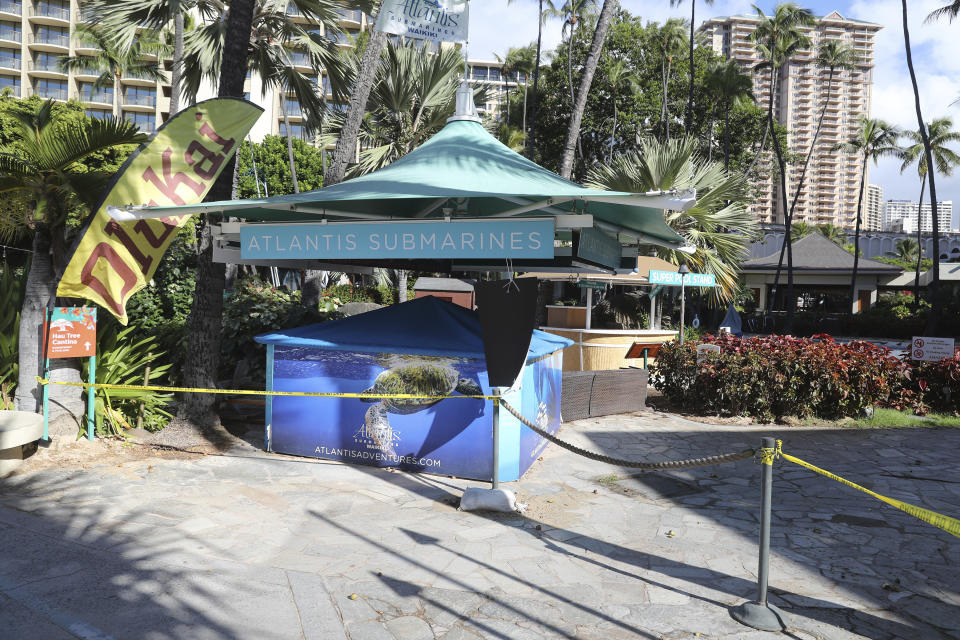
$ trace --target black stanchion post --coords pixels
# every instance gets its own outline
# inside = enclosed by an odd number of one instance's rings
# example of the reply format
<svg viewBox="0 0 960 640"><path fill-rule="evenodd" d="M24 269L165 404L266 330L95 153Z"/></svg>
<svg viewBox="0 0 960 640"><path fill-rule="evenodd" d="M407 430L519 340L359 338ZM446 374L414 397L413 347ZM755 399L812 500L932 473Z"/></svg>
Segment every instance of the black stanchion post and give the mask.
<svg viewBox="0 0 960 640"><path fill-rule="evenodd" d="M741 604L731 610L731 616L740 623L760 630L771 631L780 631L786 628L788 623L788 615L767 601L769 568L770 529L772 502L772 482L773 462L776 455L776 439L763 437L760 451L761 461L761 519L758 576L758 601Z"/></svg>

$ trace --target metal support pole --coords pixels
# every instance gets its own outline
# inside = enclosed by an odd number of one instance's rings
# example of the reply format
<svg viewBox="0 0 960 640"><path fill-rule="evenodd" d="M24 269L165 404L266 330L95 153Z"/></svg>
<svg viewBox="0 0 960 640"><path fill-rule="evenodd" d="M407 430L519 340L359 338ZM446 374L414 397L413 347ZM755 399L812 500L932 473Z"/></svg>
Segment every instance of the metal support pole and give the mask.
<svg viewBox="0 0 960 640"><path fill-rule="evenodd" d="M758 575L758 601L741 604L731 610L731 616L740 623L758 629L768 631L781 631L787 627L789 620L787 614L767 601L769 570L770 528L772 505L772 488L773 466L777 441L773 438L762 438L760 454L761 458L761 518Z"/></svg>
<svg viewBox="0 0 960 640"><path fill-rule="evenodd" d="M681 345L684 344L684 333L685 311L685 284L686 283L682 282L681 287L681 300L680 323L680 334L679 341Z"/></svg>
<svg viewBox="0 0 960 640"><path fill-rule="evenodd" d="M493 398L493 425L492 432L493 436L492 473L492 489L496 490L499 489L499 474L500 452L499 415L499 397ZM494 396L499 396L501 392L497 389L493 389Z"/></svg>
<svg viewBox="0 0 960 640"><path fill-rule="evenodd" d="M592 311L592 288L587 288L586 295L586 314L585 329L591 329Z"/></svg>
<svg viewBox="0 0 960 640"><path fill-rule="evenodd" d="M87 438L90 442L94 440L95 422L95 389L92 387L87 387ZM88 381L91 385L96 383L96 356L89 356L88 371Z"/></svg>

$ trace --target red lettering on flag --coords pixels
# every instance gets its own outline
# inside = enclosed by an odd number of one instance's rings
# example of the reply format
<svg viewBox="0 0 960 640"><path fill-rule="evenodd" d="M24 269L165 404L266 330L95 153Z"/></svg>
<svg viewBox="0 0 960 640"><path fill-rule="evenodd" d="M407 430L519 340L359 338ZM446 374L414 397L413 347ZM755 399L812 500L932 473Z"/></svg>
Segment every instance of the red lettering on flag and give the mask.
<svg viewBox="0 0 960 640"><path fill-rule="evenodd" d="M168 147L162 154L162 180L150 166L143 173L144 181L151 182L168 198L176 205L184 205L185 201L176 192L178 185L183 184L193 190L198 197L202 197L204 193L204 185L192 179L185 172L172 173L172 167L171 158L174 151Z"/></svg>
<svg viewBox="0 0 960 640"><path fill-rule="evenodd" d="M82 284L99 294L110 307L114 314L119 317L124 316L124 309L122 303L114 299L104 283L93 275L93 269L101 258L105 259L110 267L122 278L124 283L120 293L121 302L137 282L137 276L109 244L101 241L92 251L81 272L80 280Z"/></svg>

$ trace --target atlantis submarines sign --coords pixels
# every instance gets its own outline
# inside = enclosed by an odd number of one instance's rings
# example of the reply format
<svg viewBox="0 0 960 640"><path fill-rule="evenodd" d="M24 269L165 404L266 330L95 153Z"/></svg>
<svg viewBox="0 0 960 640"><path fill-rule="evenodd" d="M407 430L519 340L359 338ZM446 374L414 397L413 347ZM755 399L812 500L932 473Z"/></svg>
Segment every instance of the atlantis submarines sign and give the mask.
<svg viewBox="0 0 960 640"><path fill-rule="evenodd" d="M452 42L465 43L468 38L468 0L383 0L375 28L379 31L403 36L440 42Z"/></svg>
<svg viewBox="0 0 960 640"><path fill-rule="evenodd" d="M364 223L298 224L268 224L246 225L241 229L241 258L246 259L297 260L312 259L473 259L480 258L503 259L553 259L554 222L549 219L532 220L508 220L429 222L415 221Z"/></svg>

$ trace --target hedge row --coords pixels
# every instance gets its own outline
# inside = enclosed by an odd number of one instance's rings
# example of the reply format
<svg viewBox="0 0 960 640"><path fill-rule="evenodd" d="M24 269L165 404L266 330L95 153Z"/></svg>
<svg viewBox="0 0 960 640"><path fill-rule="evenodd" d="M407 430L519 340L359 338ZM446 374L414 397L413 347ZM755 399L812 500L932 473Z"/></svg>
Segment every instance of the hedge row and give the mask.
<svg viewBox="0 0 960 640"><path fill-rule="evenodd" d="M956 413L960 408L960 357L914 366L910 361L892 356L888 350L862 340L839 344L826 334L805 338L774 335L744 339L728 336L706 336L702 342L664 344L651 368L651 381L675 406L706 415L744 415L766 420L788 416L834 419L860 416L867 407L877 405L923 413L931 410ZM715 344L721 348L720 354L711 354L698 363L696 346L704 343Z"/></svg>

